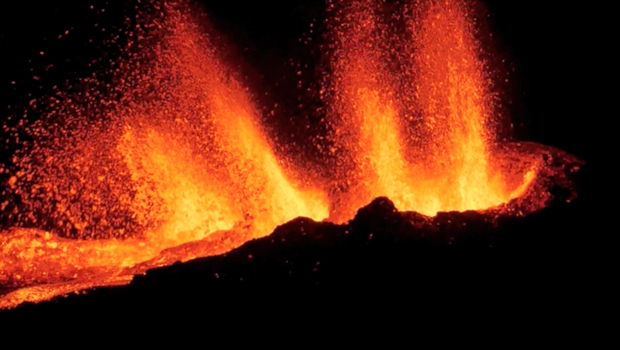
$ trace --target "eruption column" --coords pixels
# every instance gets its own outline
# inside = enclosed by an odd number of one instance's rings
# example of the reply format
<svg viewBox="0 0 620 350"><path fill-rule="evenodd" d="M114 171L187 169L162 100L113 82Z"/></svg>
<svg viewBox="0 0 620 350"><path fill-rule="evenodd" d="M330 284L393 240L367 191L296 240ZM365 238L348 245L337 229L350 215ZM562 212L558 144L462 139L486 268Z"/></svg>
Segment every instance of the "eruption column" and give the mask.
<svg viewBox="0 0 620 350"><path fill-rule="evenodd" d="M497 205L510 199L506 194L497 179L492 179L490 174L497 174L497 169L492 169L489 163L490 157L488 146L494 131L490 123L492 110L492 103L489 89L482 62L478 58L479 48L473 36L474 31L465 4L458 0L430 1L423 3L418 11L419 20L410 23L414 31L414 44L415 94L420 112L424 115L426 129L430 136L430 146L428 150L434 160L431 165L432 171L442 174L447 179L442 192L446 194L442 201L444 206L453 210L483 209Z"/></svg>
<svg viewBox="0 0 620 350"><path fill-rule="evenodd" d="M209 41L192 22L180 17L171 21L166 43L157 55L158 59L149 75L155 85L159 81L173 82L158 92L164 97L153 103L140 104L127 113L127 124L135 125L137 120L142 127L147 126L150 130L140 136L134 135L133 128L127 128L119 149L130 165L133 179L142 186L138 193L142 200L135 203L158 203L156 210L150 205L135 210L157 221L163 220L153 215L164 215L164 224L158 232L168 238L190 234L187 238L180 239L178 243L201 238L204 233L198 233L232 228L233 224L243 222L252 226L256 237L270 233L277 225L299 216L305 216L320 220L327 216L326 205L317 191L303 192L288 178L260 127L255 109L243 88L220 63ZM139 116L134 115L137 108L140 112Z"/></svg>
<svg viewBox="0 0 620 350"><path fill-rule="evenodd" d="M378 45L386 31L377 20L372 2L368 1L356 1L344 10L342 25L336 31L337 48L333 62L335 95L333 112L339 117L333 121L335 144L347 154L343 159L343 166L336 172L340 182L346 183L345 190L337 195L343 197L341 207L332 212L332 219L339 221L347 220L359 208L377 196L389 196L401 209L411 191L407 183L407 165L404 159L402 138L397 106L393 101L395 98L392 77L383 64L383 56Z"/></svg>
<svg viewBox="0 0 620 350"><path fill-rule="evenodd" d="M48 129L45 117L33 130L36 147L16 162L24 168L11 179L11 186L32 211L18 217L51 216L52 230L63 234L74 232L78 239L68 239L44 230L16 227L0 235L0 285L19 289L0 298L0 308L15 305L27 300L38 301L60 294L96 286L128 283L133 275L153 267L226 252L251 239L267 235L277 226L299 216L322 220L329 215L323 193L297 177L294 165L282 166L261 128L258 114L246 90L220 61L217 51L207 35L201 30L200 21L183 4L163 3L161 14L151 19L150 28L155 28L146 42L153 44L118 64L124 68L119 74L120 101L90 101L86 107L73 103L70 96L51 112L62 118L69 119L63 111L75 109L75 122L60 125L80 127ZM109 105L116 106L106 113L107 127L94 128L83 111L98 111ZM55 147L48 147L36 137L46 131ZM89 237L105 238L97 229L103 229L114 238L82 240ZM113 225L119 217L124 225L121 230ZM28 227L30 223L17 221L20 225ZM44 159L34 164L31 159Z"/></svg>
<svg viewBox="0 0 620 350"><path fill-rule="evenodd" d="M332 123L334 143L348 156L342 158L338 176L339 190L332 194L347 205L332 210L331 217L338 222L352 217L356 209L378 196L389 196L400 210L413 210L432 216L439 211L485 209L506 202L520 194L523 189L510 189L505 185L501 169L492 165L489 147L494 131L490 120L492 101L482 62L478 58L478 48L465 4L457 0L416 2L413 16L408 17L408 33L393 33L394 28L383 23L379 5L370 0L359 0L342 6L338 13L339 22L335 27L335 48L332 67L333 111ZM396 45L393 38L399 34L413 45Z"/></svg>

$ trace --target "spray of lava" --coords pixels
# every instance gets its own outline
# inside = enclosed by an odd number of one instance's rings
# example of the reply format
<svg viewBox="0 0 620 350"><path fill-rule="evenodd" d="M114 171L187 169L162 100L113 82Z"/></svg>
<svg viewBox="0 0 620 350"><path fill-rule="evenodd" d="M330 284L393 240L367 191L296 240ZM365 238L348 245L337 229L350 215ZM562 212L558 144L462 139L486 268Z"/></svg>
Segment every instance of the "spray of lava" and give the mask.
<svg viewBox="0 0 620 350"><path fill-rule="evenodd" d="M73 281L74 287L63 286L56 290L33 289L12 295L13 299L38 300L57 293L96 285L126 282L133 274L155 266L225 252L250 239L268 235L276 226L299 216L322 220L328 216L327 202L322 193L307 182L302 183L293 166L278 159L261 128L257 111L244 88L218 58L218 53L193 16L181 5L164 4L156 33L157 42L148 61L141 60L120 63L126 67L120 74L123 85L120 100L105 116L105 126L85 121L85 111L104 107L106 101L90 101L84 107L69 98L59 102L52 115L31 128L33 134L48 133L50 120L64 124L54 129L61 132L27 149L16 161L20 169L10 180L11 188L22 200L30 218L47 217L45 228L56 233L25 228L14 228L0 237L0 283L5 286L21 287L41 283ZM179 255L166 249L202 239L204 246ZM159 257L127 275L122 269ZM19 223L29 223L16 211Z"/></svg>
<svg viewBox="0 0 620 350"><path fill-rule="evenodd" d="M132 182L140 186L132 203L133 212L140 214L142 226L154 221L161 221L155 238L170 240L170 246L202 238L213 231L229 229L241 222L251 226L255 237L266 235L278 225L300 215L320 220L327 216L327 205L316 190L302 191L281 166L258 123L258 115L247 94L239 83L228 76L227 71L218 60L209 42L196 26L176 12L169 15L171 23L165 44L157 55L159 59L150 71L147 86L156 86L157 82L169 81L157 102L147 101L122 112L125 125L118 149L130 171Z"/></svg>
<svg viewBox="0 0 620 350"><path fill-rule="evenodd" d="M184 5L163 3L148 25L151 32L134 35L142 40L128 42L127 57L119 62L113 80L113 93L104 96L91 89L73 95L61 94L50 101L50 112L27 129L32 142L15 153L15 171L7 186L21 204L11 209L15 227L0 235L0 285L17 289L0 298L0 308L95 286L128 283L133 275L157 266L225 252L253 238L267 235L277 226L298 216L341 222L350 219L356 210L378 196L389 196L399 208L433 215L439 211L484 209L502 204L524 193L535 176L535 161L516 166L491 153L493 108L488 85L466 6L461 0L417 2L405 18L407 29L399 32L387 25L379 6L370 0L358 0L341 4L331 24L335 50L330 53L332 75L324 88L330 95L330 157L336 158L329 180L318 182L296 167L286 155L277 154L261 126L259 116L246 90L219 58L211 40ZM391 45L396 37L408 45Z"/></svg>
<svg viewBox="0 0 620 350"><path fill-rule="evenodd" d="M332 137L348 157L342 159L343 164L338 174L341 191L336 194L344 204L331 217L338 221L346 220L354 214L356 209L378 196L389 196L400 210L414 210L431 216L439 211L483 209L496 206L520 195L527 185L522 177L519 186L507 186L499 166L493 166L490 144L494 133L490 117L493 111L492 100L472 26L465 3L460 1L419 1L407 20L408 30L398 36L413 44L401 47L400 60L395 50L386 50L381 46L396 36L382 20L380 6L369 0L349 2L339 10L340 23L335 24L334 80L328 84L333 90L334 121ZM396 72L400 64L401 74Z"/></svg>

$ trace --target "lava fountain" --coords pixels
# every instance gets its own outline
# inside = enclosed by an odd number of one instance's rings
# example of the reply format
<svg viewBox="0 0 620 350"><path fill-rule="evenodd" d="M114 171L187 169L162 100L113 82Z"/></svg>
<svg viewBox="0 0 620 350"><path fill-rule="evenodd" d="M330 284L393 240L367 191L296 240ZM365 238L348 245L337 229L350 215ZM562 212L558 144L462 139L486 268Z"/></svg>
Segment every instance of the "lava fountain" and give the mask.
<svg viewBox="0 0 620 350"><path fill-rule="evenodd" d="M150 34L152 40L159 39L147 63L144 59L120 63L126 67L121 73L121 102L106 113L105 128L82 121L84 110L101 109L110 102L103 100L90 102L85 106L78 105L70 98L60 101L49 117L31 128L33 134L49 133L50 121L64 124L48 144L41 140L15 160L20 169L9 181L11 189L24 203L29 217L48 217L47 231L16 227L1 236L0 283L6 287L25 287L38 284L48 285L17 290L3 298L1 306L8 306L28 300L37 301L57 294L98 285L125 283L134 274L156 266L225 252L248 240L267 235L278 225L299 216L321 220L329 215L324 196L306 180L303 184L292 165L282 166L260 126L257 112L244 88L218 59L218 53L193 17L183 5L163 4L162 15L153 19L159 29ZM203 239L204 246L180 249L182 256L164 249ZM16 212L16 221L26 227L31 222L22 219L22 212ZM74 112L73 118L64 117L68 112ZM67 282L59 286L50 283Z"/></svg>
<svg viewBox="0 0 620 350"><path fill-rule="evenodd" d="M290 156L278 151L263 129L259 114L248 92L225 63L200 19L183 4L161 2L142 29L136 29L109 82L85 78L83 91L57 94L48 101L49 109L38 121L17 126L29 139L15 152L6 189L14 202L1 204L9 211L11 226L0 235L0 309L98 286L128 284L135 275L159 266L225 253L248 241L270 234L276 227L299 216L341 223L350 220L358 209L380 196L388 196L398 209L433 216L439 212L476 210L491 215L522 215L542 209L551 197L549 179L563 179L556 169L581 162L550 149L526 144L499 143L494 140L496 123L491 88L467 6L462 0L417 1L400 15L387 18L380 5L370 0L359 0L338 4L329 22L329 78L322 83L329 107L327 139L334 147L326 147L324 169L299 169ZM329 172L328 179L311 175ZM430 216L425 222L436 229Z"/></svg>
<svg viewBox="0 0 620 350"><path fill-rule="evenodd" d="M340 212L331 214L338 221L349 219L358 208L378 196L388 196L400 210L414 210L427 215L434 215L439 211L479 210L497 206L519 196L532 180L535 169L521 170L521 178L508 184L502 169L491 152L491 145L495 134L492 120L493 106L488 78L485 74L466 5L459 1L434 1L418 2L407 21L409 31L397 35L381 18L378 4L372 1L354 1L340 8L340 23L335 24L334 81L328 84L333 90L334 116L332 137L343 152L349 155L338 173L341 191L335 195L341 198ZM392 35L412 44L402 46L399 61L396 45L384 49L385 43L393 42Z"/></svg>

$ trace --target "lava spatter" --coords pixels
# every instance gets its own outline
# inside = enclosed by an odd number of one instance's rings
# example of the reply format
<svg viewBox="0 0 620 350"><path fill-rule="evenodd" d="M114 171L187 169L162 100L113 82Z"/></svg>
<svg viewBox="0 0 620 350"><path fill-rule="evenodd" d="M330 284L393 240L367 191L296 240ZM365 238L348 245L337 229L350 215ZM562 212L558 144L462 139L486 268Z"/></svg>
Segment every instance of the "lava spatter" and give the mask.
<svg viewBox="0 0 620 350"><path fill-rule="evenodd" d="M387 19L380 11L382 4L368 0L360 0L341 5L334 26L333 79L325 85L333 90L332 137L339 148L349 155L336 180L343 189L335 194L345 204L330 215L337 221L348 220L358 208L378 196L389 196L400 210L414 210L431 216L439 211L483 209L504 203L519 195L528 178L523 176L517 186L507 188L502 168L494 163L490 145L494 131L488 117L493 112L491 96L483 65L478 56L479 48L475 38L467 7L462 1L427 1L415 3L415 10L405 16L408 30L397 32L386 23ZM414 68L398 70L392 62L398 56L407 58L404 63ZM385 43L394 43L393 37L409 41L411 45L393 45L386 50ZM407 113L418 115L421 120L412 129Z"/></svg>
<svg viewBox="0 0 620 350"><path fill-rule="evenodd" d="M196 221L196 226L211 225L207 232L230 228L235 223L246 221L256 230L258 236L267 234L279 224L300 215L320 219L327 215L326 206L317 190L301 191L281 166L258 122L259 115L243 88L217 59L217 53L199 27L176 13L171 20L173 24L167 31L166 40L148 79L151 86L162 80L169 82L161 92L158 84L155 89L163 98L156 101L136 105L123 113L128 121L119 149L129 164L134 181L142 186L143 191L138 191L142 208L135 210L145 217L154 216L153 198L159 198L158 210L170 214L163 231L174 235L193 230L192 222Z"/></svg>
<svg viewBox="0 0 620 350"><path fill-rule="evenodd" d="M336 221L343 221L351 218L357 209L378 196L387 196L393 199L399 208L406 209L403 205L412 191L409 184L407 172L408 168L404 158L403 138L399 116L399 105L395 101L396 97L393 84L395 76L389 73L384 63L384 55L379 46L385 35L387 30L384 24L380 23L375 12L376 7L374 1L355 1L342 7L340 17L341 21L333 31L337 48L333 55L332 64L333 76L327 87L333 89L331 126L334 142L347 156L339 160L343 163L336 170L337 181L346 185L339 186L344 189L334 194L340 205L332 211L330 218Z"/></svg>
<svg viewBox="0 0 620 350"><path fill-rule="evenodd" d="M299 216L320 220L328 216L324 195L308 181L301 186L293 164L285 168L259 124L259 115L245 89L218 57L218 51L201 28L200 21L183 3L162 3L161 13L153 17L148 40L153 46L129 56L129 60L120 63L126 70L118 73L118 99L111 108L108 100L92 98L81 104L70 96L60 99L56 107L30 130L35 143L16 158L15 163L20 168L10 180L12 191L24 204L16 214L17 227L3 233L0 260L0 283L6 287L17 288L46 283L50 286L23 289L6 296L0 306L8 306L28 300L37 300L73 290L128 281L122 270L145 261L128 276L158 265L197 257L197 253L182 250L182 257L166 249L202 239L205 245L193 249L203 255L223 253L250 239L267 235L278 225ZM87 111L105 112L105 123L97 122ZM47 220L40 230L28 228L37 226L42 218ZM226 230L226 235L217 234L214 242L208 235Z"/></svg>

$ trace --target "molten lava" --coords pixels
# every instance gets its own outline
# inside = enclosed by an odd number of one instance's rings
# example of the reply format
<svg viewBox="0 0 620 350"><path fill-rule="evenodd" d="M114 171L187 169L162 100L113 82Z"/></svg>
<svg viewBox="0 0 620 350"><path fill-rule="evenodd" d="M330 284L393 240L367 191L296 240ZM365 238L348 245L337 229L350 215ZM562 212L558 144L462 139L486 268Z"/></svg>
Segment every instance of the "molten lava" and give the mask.
<svg viewBox="0 0 620 350"><path fill-rule="evenodd" d="M123 91L123 99L130 99L107 116L108 129L98 130L87 124L61 130L69 138L54 137L52 147L46 148L38 144L19 160L22 170L12 178L11 185L33 214L49 217L55 231L66 236L102 238L107 233L108 239L78 240L62 238L49 232L26 228L14 228L1 236L0 283L5 286L22 287L39 283L71 282L60 287L36 288L11 293L0 302L0 307L94 286L126 282L135 274L156 266L226 252L251 239L267 235L278 225L302 215L319 221L329 216L325 196L307 181L302 184L292 165L282 166L258 123L258 114L244 89L218 60L217 53L192 16L182 7L166 6L164 29L156 34L162 38L144 72L123 72L125 80L138 79L129 91ZM167 249L202 239L203 245L177 255ZM68 99L55 114L78 108ZM45 132L47 124L33 127L36 132ZM123 268L134 266L129 275L122 273ZM224 229L227 235L208 236ZM34 157L46 160L41 163L31 162Z"/></svg>
<svg viewBox="0 0 620 350"><path fill-rule="evenodd" d="M494 133L491 117L493 110L492 101L482 62L478 58L479 48L474 38L474 32L465 3L458 1L429 1L418 4L415 17L408 20L409 32L402 35L414 44L404 49L405 63L415 68L396 73L387 66L394 52L383 50L381 45L390 40L387 26L378 17L379 8L372 0L354 2L343 9L342 23L336 26L335 80L333 84L335 113L339 117L334 123L333 139L350 156L338 176L345 189L339 195L346 198L340 213L331 215L339 221L349 219L358 208L378 196L388 196L400 210L414 210L427 215L434 215L439 211L482 209L496 206L520 195L533 178L522 177L517 186L507 186L500 167L493 159L490 145ZM412 101L413 107L406 105L404 101Z"/></svg>
<svg viewBox="0 0 620 350"><path fill-rule="evenodd" d="M406 18L407 30L397 34L386 22L374 1L361 0L342 5L334 17L331 77L324 87L330 94L329 137L335 146L326 157L337 157L330 179L316 179L313 169L298 169L287 155L278 153L262 128L260 116L245 88L219 57L219 51L185 5L163 3L161 14L154 16L148 40L125 49L132 54L118 64L117 94L105 95L91 91L54 98L48 114L26 129L34 141L15 153L15 171L7 186L19 201L12 213L16 225L0 235L0 285L8 290L0 299L0 308L49 299L53 296L96 286L124 284L150 268L226 252L251 239L268 235L275 227L299 216L343 222L352 218L356 210L380 195L390 197L399 209L434 215L440 211L480 210L499 206L529 193L542 164L539 158L506 146L494 146L493 102L466 5L460 0L418 2ZM411 45L391 47L394 37ZM526 211L540 210L541 197Z"/></svg>
<svg viewBox="0 0 620 350"><path fill-rule="evenodd" d="M122 112L126 124L118 148L130 171L132 181L139 186L132 204L133 211L142 217L142 225L155 221L160 222L156 233L151 233L156 241L168 240L167 247L203 238L213 231L231 229L235 224L244 223L252 227L255 237L267 235L278 225L300 215L319 220L327 217L327 205L317 190L303 191L285 172L260 128L257 112L240 84L227 76L227 71L217 59L209 41L201 34L196 25L189 24L186 18L175 13L170 15L171 27L165 47L157 54L159 58L150 74L148 83L154 84L158 81L172 81L165 89L166 98L134 106Z"/></svg>

